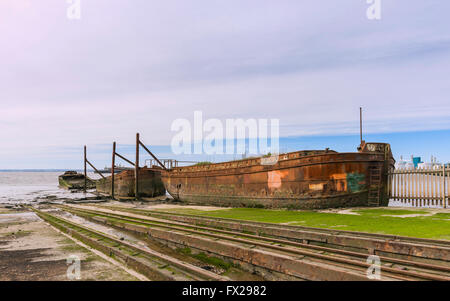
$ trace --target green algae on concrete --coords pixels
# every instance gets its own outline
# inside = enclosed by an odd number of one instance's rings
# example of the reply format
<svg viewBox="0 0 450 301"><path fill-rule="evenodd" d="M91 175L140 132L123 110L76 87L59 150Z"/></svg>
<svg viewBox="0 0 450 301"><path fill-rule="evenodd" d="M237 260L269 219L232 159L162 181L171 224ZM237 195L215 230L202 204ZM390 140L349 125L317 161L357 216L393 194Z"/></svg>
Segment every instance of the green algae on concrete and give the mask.
<svg viewBox="0 0 450 301"><path fill-rule="evenodd" d="M165 211L196 215L236 219L263 222L284 224L333 229L397 235L403 236L450 240L450 211L441 212L435 213L436 211L425 209L395 209L383 208L359 209L347 210L346 214L334 212L310 211L277 210L250 208L235 208L207 211L201 210L176 208L178 209L165 209Z"/></svg>
<svg viewBox="0 0 450 301"><path fill-rule="evenodd" d="M214 256L209 256L206 254L202 252L198 253L192 253L191 249L187 247L183 248L178 248L177 251L183 254L190 256L199 260L207 264L208 264L221 268L226 271L233 267L233 264L232 264Z"/></svg>

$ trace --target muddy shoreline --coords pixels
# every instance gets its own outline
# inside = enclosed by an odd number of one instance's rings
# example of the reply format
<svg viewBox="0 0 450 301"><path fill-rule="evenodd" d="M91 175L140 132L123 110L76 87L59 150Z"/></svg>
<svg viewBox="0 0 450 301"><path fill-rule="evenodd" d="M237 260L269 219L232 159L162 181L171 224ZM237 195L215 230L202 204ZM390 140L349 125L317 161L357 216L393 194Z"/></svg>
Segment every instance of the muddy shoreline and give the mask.
<svg viewBox="0 0 450 301"><path fill-rule="evenodd" d="M75 257L80 259L80 280L138 280L137 278L107 261L89 250L81 246L46 223L33 213L27 211L23 208L19 209L11 209L3 207L0 211L0 281L38 281L42 280L49 281L63 281L76 279L68 277L67 273L69 268L68 259Z"/></svg>

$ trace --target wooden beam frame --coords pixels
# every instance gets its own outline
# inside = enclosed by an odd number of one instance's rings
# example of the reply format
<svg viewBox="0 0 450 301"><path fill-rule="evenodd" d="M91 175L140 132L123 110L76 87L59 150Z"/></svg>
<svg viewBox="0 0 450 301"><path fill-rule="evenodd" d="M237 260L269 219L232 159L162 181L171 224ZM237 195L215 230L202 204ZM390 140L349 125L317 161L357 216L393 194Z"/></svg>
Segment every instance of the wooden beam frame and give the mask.
<svg viewBox="0 0 450 301"><path fill-rule="evenodd" d="M136 135L136 150L135 165L134 163L135 169L135 197L137 201L139 198L139 150L140 136L138 132Z"/></svg>
<svg viewBox="0 0 450 301"><path fill-rule="evenodd" d="M99 172L91 162L87 159L86 160L86 161L97 173L101 175L104 180L105 178L102 173Z"/></svg>
<svg viewBox="0 0 450 301"><path fill-rule="evenodd" d="M111 196L114 200L115 190L114 192L115 178L115 164L116 146L116 142L113 142L112 160L111 171Z"/></svg>
<svg viewBox="0 0 450 301"><path fill-rule="evenodd" d="M85 144L84 149L84 178L85 176L84 181L84 192L88 191L87 190L87 161L86 163L87 157L87 148Z"/></svg>

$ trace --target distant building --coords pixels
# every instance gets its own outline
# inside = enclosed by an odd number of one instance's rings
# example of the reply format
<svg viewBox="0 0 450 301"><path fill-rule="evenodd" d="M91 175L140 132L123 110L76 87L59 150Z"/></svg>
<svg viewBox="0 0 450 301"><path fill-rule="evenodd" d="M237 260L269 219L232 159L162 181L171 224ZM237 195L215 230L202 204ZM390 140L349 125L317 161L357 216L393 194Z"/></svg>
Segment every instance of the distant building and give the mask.
<svg viewBox="0 0 450 301"><path fill-rule="evenodd" d="M437 162L437 158L432 156L430 162L423 162L421 158L422 157L417 157L411 156L411 160L404 160L402 155L395 165L395 168L400 170L423 169L438 169L442 168L442 163ZM450 163L446 163L446 167L450 167Z"/></svg>

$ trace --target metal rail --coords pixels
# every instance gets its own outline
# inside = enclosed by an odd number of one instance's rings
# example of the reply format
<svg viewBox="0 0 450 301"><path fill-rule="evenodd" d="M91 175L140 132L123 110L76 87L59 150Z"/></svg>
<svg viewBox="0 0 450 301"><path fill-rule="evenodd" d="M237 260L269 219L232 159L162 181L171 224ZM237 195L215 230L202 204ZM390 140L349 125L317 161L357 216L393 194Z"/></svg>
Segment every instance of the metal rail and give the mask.
<svg viewBox="0 0 450 301"><path fill-rule="evenodd" d="M110 209L110 210L127 211L140 214L149 215L162 215L167 217L174 216L186 217L207 220L213 220L231 222L242 224L256 225L262 228L269 227L279 229L292 231L293 230L301 231L305 230L311 233L324 233L329 235L338 236L342 235L349 236L353 236L359 238L375 239L417 244L416 243L437 246L442 246L450 248L450 241L432 239L411 237L401 236L395 235L353 231L311 227L290 225L283 225L279 224L253 221L228 218L213 217L188 214L159 211L144 209L127 208L112 206L101 205L95 207Z"/></svg>
<svg viewBox="0 0 450 301"><path fill-rule="evenodd" d="M226 234L237 235L248 238L264 240L270 242L280 243L284 245L289 245L293 246L321 251L358 257L363 258L367 258L368 254L359 252L350 251L334 248L315 245L304 243L296 242L284 239L260 236L261 235L254 235L237 231L231 231L219 229L213 227L197 226L193 226L189 225L189 227L222 233ZM392 258L384 256L379 256L380 260L384 262L388 262L392 263L401 264L430 269L444 271L450 273L450 267L440 265L436 265L419 262L408 260L404 260L396 258ZM177 222L172 224L176 225L181 225L185 226L187 223L181 223ZM167 219L163 222L170 224Z"/></svg>
<svg viewBox="0 0 450 301"><path fill-rule="evenodd" d="M77 228L96 237L97 243L99 240L107 240L116 244L115 248L115 252L121 255L120 257L125 258L129 261L129 256L125 255L121 252L116 250L119 246L123 246L136 252L144 254L151 257L155 257L183 271L195 276L194 279L199 280L221 280L219 281L230 280L227 278L208 271L184 262L153 250L145 249L123 241L106 234L97 231L72 222L66 219L59 217L57 217L51 214L43 212L34 208L30 208L38 215L49 223L54 224L51 219L55 220L59 223L69 225L71 229L69 231L73 236L73 228L77 229Z"/></svg>
<svg viewBox="0 0 450 301"><path fill-rule="evenodd" d="M197 226L184 223L174 222L170 222L162 220L146 219L86 209L75 209L71 207L66 211L75 212L84 212L89 214L98 215L108 218L112 218L122 220L126 222L139 223L143 225L161 227L171 230L182 231L205 236L236 242L250 244L266 248L293 254L306 256L328 261L360 267L367 268L370 264L352 259L345 258L311 252L297 249L287 248L283 246L277 246L265 242L285 244L298 247L307 248L304 244L291 242L284 240L269 238L246 234L240 232L220 230L214 228ZM382 266L381 270L392 274L406 276L420 279L435 280L450 280L450 277L446 276L413 271L408 271L400 269ZM386 261L401 264L434 270L450 272L450 268L425 264L403 260L398 260L383 257ZM367 254L359 254L352 252L336 252L336 250L327 248L320 251L328 250L326 251L342 254L367 258ZM237 236L253 239L251 241L245 240L241 238L237 238ZM212 232L221 233L226 235L207 233ZM232 234L233 237L227 236Z"/></svg>

